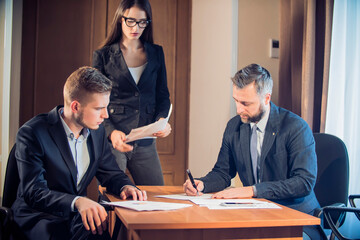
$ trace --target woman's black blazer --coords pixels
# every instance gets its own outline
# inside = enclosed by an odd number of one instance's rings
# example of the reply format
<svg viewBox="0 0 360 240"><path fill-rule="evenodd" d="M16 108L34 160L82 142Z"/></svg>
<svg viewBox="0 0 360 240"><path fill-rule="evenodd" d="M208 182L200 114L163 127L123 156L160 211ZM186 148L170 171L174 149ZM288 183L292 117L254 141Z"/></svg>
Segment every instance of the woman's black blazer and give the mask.
<svg viewBox="0 0 360 240"><path fill-rule="evenodd" d="M167 81L164 55L162 47L157 45L145 42L144 46L147 58L147 65L139 80L138 84L136 84L129 70L121 51L118 43L107 46L95 51L93 55L93 66L100 71L112 81L113 85L108 108L109 118L105 120L105 126L108 136L114 129L119 130L127 134L134 128L140 127L152 123L162 117L166 117L168 113L170 105L169 93L167 85Z"/></svg>

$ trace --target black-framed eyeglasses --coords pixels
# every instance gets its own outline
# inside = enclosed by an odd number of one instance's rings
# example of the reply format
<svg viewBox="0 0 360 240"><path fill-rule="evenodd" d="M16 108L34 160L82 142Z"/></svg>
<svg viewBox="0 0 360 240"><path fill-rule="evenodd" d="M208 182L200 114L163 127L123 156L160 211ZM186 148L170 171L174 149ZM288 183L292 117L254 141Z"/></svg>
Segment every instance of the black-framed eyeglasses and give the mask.
<svg viewBox="0 0 360 240"><path fill-rule="evenodd" d="M136 24L140 27L138 28L146 28L149 24L152 21L150 20L144 20L136 21L136 19L132 18L128 18L123 16L124 20L125 20L125 24L129 27L133 27L137 25Z"/></svg>

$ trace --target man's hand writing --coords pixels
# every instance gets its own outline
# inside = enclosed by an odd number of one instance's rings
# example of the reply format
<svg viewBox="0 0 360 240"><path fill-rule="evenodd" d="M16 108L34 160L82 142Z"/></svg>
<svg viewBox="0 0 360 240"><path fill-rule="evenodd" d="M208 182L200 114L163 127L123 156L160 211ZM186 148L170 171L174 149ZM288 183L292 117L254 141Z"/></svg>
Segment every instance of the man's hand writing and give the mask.
<svg viewBox="0 0 360 240"><path fill-rule="evenodd" d="M191 181L188 178L185 183L183 185L183 189L186 194L190 196L194 196L198 194L198 195L202 195L202 190L204 189L204 185L202 181L198 180L194 180L195 184L197 188L196 190L192 185Z"/></svg>

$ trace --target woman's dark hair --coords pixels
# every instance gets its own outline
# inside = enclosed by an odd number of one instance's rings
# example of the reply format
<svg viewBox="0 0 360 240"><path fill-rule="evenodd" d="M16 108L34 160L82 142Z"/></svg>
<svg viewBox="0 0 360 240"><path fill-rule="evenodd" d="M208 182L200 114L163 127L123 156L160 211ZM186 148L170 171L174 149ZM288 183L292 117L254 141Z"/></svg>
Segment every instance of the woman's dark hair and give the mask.
<svg viewBox="0 0 360 240"><path fill-rule="evenodd" d="M114 43L120 42L122 38L122 27L121 20L124 15L125 11L135 6L146 12L148 21L152 19L152 13L151 6L148 0L122 0L117 9L114 16L110 31L102 46L108 46ZM153 35L152 22L150 21L148 25L144 30L140 38L140 40L148 42L153 43Z"/></svg>

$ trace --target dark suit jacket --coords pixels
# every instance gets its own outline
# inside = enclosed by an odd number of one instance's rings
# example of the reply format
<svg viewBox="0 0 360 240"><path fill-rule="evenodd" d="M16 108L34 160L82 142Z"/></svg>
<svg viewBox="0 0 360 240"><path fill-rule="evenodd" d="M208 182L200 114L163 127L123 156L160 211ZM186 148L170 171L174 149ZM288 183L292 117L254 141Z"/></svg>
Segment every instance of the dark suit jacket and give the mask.
<svg viewBox="0 0 360 240"><path fill-rule="evenodd" d="M145 42L144 46L147 58L147 65L137 85L136 84L127 66L118 43L106 46L94 52L93 57L93 66L99 70L113 82L113 87L110 98L110 103L108 107L109 113L109 117L105 122L105 126L108 136L114 129L119 130L127 134L134 128L140 127L152 123L162 117L167 117L170 105L169 94L167 83L164 54L161 46L156 45Z"/></svg>
<svg viewBox="0 0 360 240"><path fill-rule="evenodd" d="M102 125L96 130L90 130L90 134L88 138L88 146L90 158L90 163L88 169L81 182L79 191L77 190L76 181L77 171L68 142L67 137L58 113L60 105L48 113L38 115L23 125L18 132L16 142L16 157L18 166L20 181L16 200L12 207L14 214L15 221L32 240L41 235L43 237L37 239L46 239L44 229L47 229L46 225L70 220L73 213L71 211L71 203L76 196L85 196L87 187L95 175L100 182L106 189L118 196L123 185L133 185L129 178L120 170L111 151Z"/></svg>
<svg viewBox="0 0 360 240"><path fill-rule="evenodd" d="M260 167L259 177L260 183L255 184L252 168L250 153L250 134L251 136L250 124L243 124L239 116L236 116L229 121L223 136L222 145L219 153L217 162L211 172L201 179L205 185L204 192L213 192L222 190L229 186L232 178L238 173L241 180L244 186L249 186L256 185L257 197L269 199L284 205L306 213L310 213L319 206L318 202L313 191L316 180L317 170L317 160L315 150L315 144L313 135L307 123L298 116L271 103L270 113L261 150Z"/></svg>

